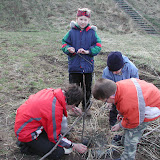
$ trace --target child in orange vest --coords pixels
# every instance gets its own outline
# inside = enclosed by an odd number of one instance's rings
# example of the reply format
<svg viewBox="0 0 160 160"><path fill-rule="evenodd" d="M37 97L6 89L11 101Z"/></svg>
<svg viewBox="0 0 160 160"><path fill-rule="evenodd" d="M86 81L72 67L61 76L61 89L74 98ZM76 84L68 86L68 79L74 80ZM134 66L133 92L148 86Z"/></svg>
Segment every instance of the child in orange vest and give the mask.
<svg viewBox="0 0 160 160"><path fill-rule="evenodd" d="M150 83L134 78L119 81L115 83L114 81L106 79L100 78L102 79L97 80L93 88L93 94L94 98L100 100L104 102L116 104L116 107L119 113L117 117L119 121L119 123L115 125L110 129L113 131L117 131L121 128L125 129L124 130L124 138L125 136L124 143L124 150L119 160L134 160L138 143L147 125L147 122L155 120L159 117L160 117L160 91L157 87Z"/></svg>

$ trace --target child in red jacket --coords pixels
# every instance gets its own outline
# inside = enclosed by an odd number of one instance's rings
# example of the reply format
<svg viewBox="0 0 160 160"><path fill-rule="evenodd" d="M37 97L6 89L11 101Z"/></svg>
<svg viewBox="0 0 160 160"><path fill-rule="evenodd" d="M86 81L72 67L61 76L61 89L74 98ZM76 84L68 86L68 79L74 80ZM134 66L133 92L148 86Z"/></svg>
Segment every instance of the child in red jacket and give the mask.
<svg viewBox="0 0 160 160"><path fill-rule="evenodd" d="M18 144L20 148L22 153L31 154L31 153L36 154L42 156L47 153L52 149L62 136L61 132L62 128L62 122L63 116L67 116L67 110L74 109L76 105L80 103L83 98L83 93L81 88L75 84L71 84L63 90L61 88L55 89L51 88L42 90L33 95L30 96L28 100L17 109L15 124L15 128L14 128L16 136L18 140ZM87 149L85 145L78 143L73 143L66 138L62 138L62 139L56 149L50 154L48 158L53 159L59 159L65 154L72 148L80 153L84 153Z"/></svg>
<svg viewBox="0 0 160 160"><path fill-rule="evenodd" d="M147 122L152 121L160 117L160 91L157 87L150 83L145 82L145 81L134 78L119 81L115 83L114 81L106 79L100 78L102 79L98 79L93 88L93 94L94 98L100 100L104 102L116 104L116 107L119 113L117 117L119 121L119 123L115 125L110 129L113 131L117 131L121 128L124 128L124 138L125 136L124 143L124 150L121 156L121 160L134 160L136 152L137 144L143 133L147 125Z"/></svg>

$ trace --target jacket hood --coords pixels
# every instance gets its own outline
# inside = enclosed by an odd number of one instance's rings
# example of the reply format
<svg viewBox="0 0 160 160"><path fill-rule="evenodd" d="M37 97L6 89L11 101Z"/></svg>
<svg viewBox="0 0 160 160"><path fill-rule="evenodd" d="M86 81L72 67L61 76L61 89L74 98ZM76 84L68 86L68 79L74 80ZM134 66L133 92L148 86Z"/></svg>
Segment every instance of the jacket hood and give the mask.
<svg viewBox="0 0 160 160"><path fill-rule="evenodd" d="M63 113L67 118L66 104L65 97L63 93L61 88L56 89L54 90L54 94L57 99L61 105L62 107L63 105L63 112L65 113Z"/></svg>
<svg viewBox="0 0 160 160"><path fill-rule="evenodd" d="M127 63L131 61L127 58L129 57L127 57L123 55L122 55L124 63Z"/></svg>
<svg viewBox="0 0 160 160"><path fill-rule="evenodd" d="M79 28L80 30L80 28L76 22L75 21L71 21L70 25L71 29L74 28ZM97 31L97 27L93 25L91 26L89 25L85 28L91 27L88 29L94 29L92 30Z"/></svg>

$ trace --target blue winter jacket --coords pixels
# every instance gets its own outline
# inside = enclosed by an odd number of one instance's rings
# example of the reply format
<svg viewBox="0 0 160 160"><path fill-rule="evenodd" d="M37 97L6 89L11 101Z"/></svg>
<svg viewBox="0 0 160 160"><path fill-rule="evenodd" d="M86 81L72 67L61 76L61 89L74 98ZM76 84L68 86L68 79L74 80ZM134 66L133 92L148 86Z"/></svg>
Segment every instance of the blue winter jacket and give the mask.
<svg viewBox="0 0 160 160"><path fill-rule="evenodd" d="M66 54L68 55L68 69L69 73L92 73L94 69L94 56L95 56L100 52L101 48L101 41L96 32L96 28L97 27L88 25L84 30L81 30L77 24L78 23L76 23L72 21L71 24L71 30L66 34L62 40L62 51ZM89 54L81 54L77 53L78 49L79 49L82 48L85 50L89 50ZM68 47L74 47L75 49L75 53L73 54L68 52Z"/></svg>
<svg viewBox="0 0 160 160"><path fill-rule="evenodd" d="M115 82L126 79L135 78L139 78L138 71L137 67L127 58L129 57L123 56L124 65L122 69L122 75L113 74L113 72L109 70L108 65L103 71L102 78L113 80Z"/></svg>

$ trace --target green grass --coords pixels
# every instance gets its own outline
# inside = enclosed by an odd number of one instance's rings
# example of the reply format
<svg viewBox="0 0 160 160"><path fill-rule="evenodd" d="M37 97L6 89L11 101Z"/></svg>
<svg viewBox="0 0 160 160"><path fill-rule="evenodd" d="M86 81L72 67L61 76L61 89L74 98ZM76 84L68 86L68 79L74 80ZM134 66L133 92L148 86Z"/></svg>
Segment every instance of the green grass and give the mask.
<svg viewBox="0 0 160 160"><path fill-rule="evenodd" d="M106 0L108 1L103 0L97 1L85 0L79 1L73 0L72 2L68 0L55 1L45 0L46 1L26 0L22 1L16 0L13 1L9 0L4 1L0 2L0 15L1 13L0 22L0 30L19 31L25 31L38 32L44 30L53 32L63 30L69 28L69 24L71 20L75 20L75 17L77 8L87 7L92 10L92 15L91 19L94 25L98 26L98 28L107 31L114 33L128 33L132 32L133 28L132 24L130 24L130 19L116 4L113 0ZM153 15L153 8L156 14L159 10L158 6L159 2L153 0L151 6L149 1L143 1L142 3L137 0L133 1L134 0L127 0L144 15L148 16L148 20L152 23L156 25L159 21L158 14ZM149 8L146 11L146 5Z"/></svg>
<svg viewBox="0 0 160 160"><path fill-rule="evenodd" d="M24 90L32 93L44 88L53 87L58 87L65 84L68 80L67 56L61 51L61 40L66 32L64 30L60 32L0 32L1 39L5 39L4 43L0 43L0 47L2 52L0 52L0 64L1 75L4 77L0 79L1 84L0 88L6 90L9 83L9 89L12 90L22 91ZM160 70L159 48L160 40L160 36L142 35L136 32L129 34L112 34L108 32L103 31L98 31L98 34L102 40L102 52L120 51L127 56L142 70L144 65L152 75L155 71L159 76ZM106 66L107 54L103 54L95 57L95 71L99 71L99 75L95 75L98 77L96 78L101 77L101 72Z"/></svg>

